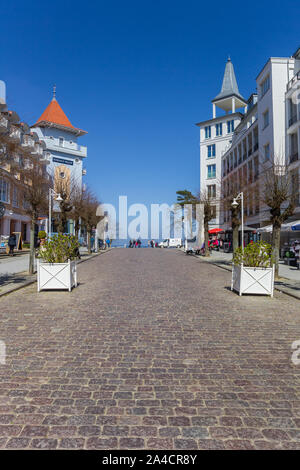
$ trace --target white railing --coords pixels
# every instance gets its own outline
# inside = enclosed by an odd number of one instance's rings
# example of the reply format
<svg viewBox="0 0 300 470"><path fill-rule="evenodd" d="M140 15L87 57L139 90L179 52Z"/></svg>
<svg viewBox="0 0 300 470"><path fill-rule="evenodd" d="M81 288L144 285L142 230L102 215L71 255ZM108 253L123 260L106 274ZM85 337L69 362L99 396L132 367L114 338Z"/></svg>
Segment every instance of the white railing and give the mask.
<svg viewBox="0 0 300 470"><path fill-rule="evenodd" d="M295 85L299 80L300 82L300 71L296 73L292 79L288 82L287 87L287 91L288 91L295 86Z"/></svg>

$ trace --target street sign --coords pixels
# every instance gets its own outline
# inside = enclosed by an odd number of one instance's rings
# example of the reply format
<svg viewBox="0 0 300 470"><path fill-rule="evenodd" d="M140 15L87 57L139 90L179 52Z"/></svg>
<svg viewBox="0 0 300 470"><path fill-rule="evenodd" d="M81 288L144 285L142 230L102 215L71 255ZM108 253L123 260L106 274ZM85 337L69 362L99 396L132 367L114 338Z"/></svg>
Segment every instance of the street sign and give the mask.
<svg viewBox="0 0 300 470"><path fill-rule="evenodd" d="M5 211L5 205L2 203L0 203L0 217L1 219L4 215Z"/></svg>

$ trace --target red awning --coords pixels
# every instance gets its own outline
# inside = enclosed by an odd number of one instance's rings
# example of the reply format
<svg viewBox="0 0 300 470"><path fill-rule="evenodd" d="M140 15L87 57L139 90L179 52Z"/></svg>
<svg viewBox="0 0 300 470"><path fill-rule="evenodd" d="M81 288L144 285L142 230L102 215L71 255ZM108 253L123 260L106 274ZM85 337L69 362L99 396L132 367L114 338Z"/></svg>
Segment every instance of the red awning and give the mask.
<svg viewBox="0 0 300 470"><path fill-rule="evenodd" d="M219 228L215 228L208 231L209 234L214 234L218 233L223 232L223 230Z"/></svg>

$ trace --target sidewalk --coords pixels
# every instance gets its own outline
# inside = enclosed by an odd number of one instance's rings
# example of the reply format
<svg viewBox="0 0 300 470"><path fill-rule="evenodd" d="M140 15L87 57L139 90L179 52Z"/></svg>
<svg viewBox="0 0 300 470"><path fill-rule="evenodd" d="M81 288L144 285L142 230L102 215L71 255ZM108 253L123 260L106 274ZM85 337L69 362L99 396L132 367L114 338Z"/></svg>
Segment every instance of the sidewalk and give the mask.
<svg viewBox="0 0 300 470"><path fill-rule="evenodd" d="M26 254L21 256L24 258L19 266L23 266L23 271L18 272L14 272L14 270L18 269L16 264L14 262L13 269L10 265L14 260L14 258L7 258L7 263L1 260L0 267L0 297L8 294L26 286L37 281L37 277L36 273L30 276L27 271L24 270L24 266L27 270L29 253ZM81 252L81 260L77 261L77 265L93 257L98 256L107 252L111 250L111 248L104 251L104 250L97 253L93 253L89 256L87 252Z"/></svg>
<svg viewBox="0 0 300 470"><path fill-rule="evenodd" d="M280 262L279 270L280 280L275 281L275 289L282 292L292 296L300 300L300 271L293 267L288 266ZM232 253L226 253L213 251L210 257L206 258L202 256L198 256L194 255L202 261L212 263L226 270L231 271L232 259Z"/></svg>

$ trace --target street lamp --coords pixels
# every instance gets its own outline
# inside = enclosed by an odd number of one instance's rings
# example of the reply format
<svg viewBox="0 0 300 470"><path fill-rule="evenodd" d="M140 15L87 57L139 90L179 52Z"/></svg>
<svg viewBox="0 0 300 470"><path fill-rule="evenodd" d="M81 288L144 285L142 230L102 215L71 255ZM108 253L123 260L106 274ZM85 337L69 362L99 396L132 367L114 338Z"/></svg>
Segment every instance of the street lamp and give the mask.
<svg viewBox="0 0 300 470"><path fill-rule="evenodd" d="M240 192L233 200L232 204L231 204L233 208L237 208L239 204L238 200L242 201L241 202L241 218L242 240L242 252L244 252L244 197L243 192Z"/></svg>
<svg viewBox="0 0 300 470"><path fill-rule="evenodd" d="M55 200L59 202L63 201L63 200L60 194L55 192L52 188L49 188L49 210L48 229L48 238L51 238L51 231L52 225L51 221L52 217L51 211L52 207L52 197L55 197Z"/></svg>

